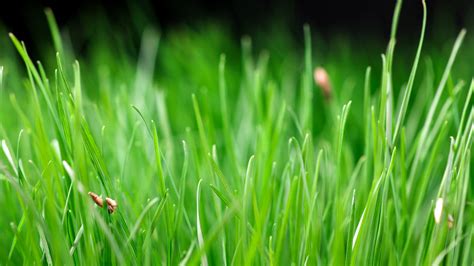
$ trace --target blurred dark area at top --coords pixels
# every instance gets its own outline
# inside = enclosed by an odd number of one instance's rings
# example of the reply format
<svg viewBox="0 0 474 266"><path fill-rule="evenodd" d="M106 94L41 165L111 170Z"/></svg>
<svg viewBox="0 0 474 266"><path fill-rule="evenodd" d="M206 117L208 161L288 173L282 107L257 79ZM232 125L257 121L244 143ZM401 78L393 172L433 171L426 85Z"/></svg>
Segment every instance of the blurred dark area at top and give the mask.
<svg viewBox="0 0 474 266"><path fill-rule="evenodd" d="M109 0L95 1L88 0L78 1L50 0L27 0L14 3L10 8L4 3L0 9L0 24L23 40L30 43L50 36L43 10L46 6L52 9L60 26L73 26L94 31L95 21L108 20L132 38L136 38L139 34L136 30L149 24L157 25L163 33L178 26L195 27L204 22L213 22L221 24L230 30L235 39L246 34L252 35L261 34L268 30L283 29L300 38L303 24L309 23L313 31L323 36L330 36L336 34L344 34L354 39L371 36L385 41L388 37L396 0L369 0L337 1L329 0L323 1L297 0L293 1L269 0L233 0L229 1L201 0L188 1L184 0L158 1ZM474 30L474 4L474 0L426 0L428 8L428 38L442 40L447 32L451 33L465 27ZM421 0L404 0L401 14L399 26L400 37L408 39L417 38L421 23L422 11ZM71 35L77 34L72 30Z"/></svg>

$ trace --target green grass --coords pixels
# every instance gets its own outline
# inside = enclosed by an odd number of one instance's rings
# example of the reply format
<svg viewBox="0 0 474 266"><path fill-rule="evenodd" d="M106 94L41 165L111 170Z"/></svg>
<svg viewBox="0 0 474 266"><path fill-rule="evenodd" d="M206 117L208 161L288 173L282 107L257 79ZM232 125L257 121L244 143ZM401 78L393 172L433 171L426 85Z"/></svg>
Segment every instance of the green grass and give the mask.
<svg viewBox="0 0 474 266"><path fill-rule="evenodd" d="M97 25L99 32L113 32L92 42L86 55L78 61L74 60L74 36L61 35L51 10L46 12L54 47L45 51L45 66L29 57L26 46L10 33L11 44L2 47L0 74L0 204L0 264L79 264L83 265L136 264L287 265L291 264L346 265L470 265L474 260L474 228L473 191L471 182L474 108L472 102L474 82L457 78L455 61L466 33L463 29L452 43L451 53L425 54L426 9L423 2L424 17L420 19L420 37L416 51L396 52L397 22L403 2L397 1L389 43L379 65L366 68L356 51L337 46L324 59L333 87L332 98L327 102L313 80L314 66L321 65L309 27L304 27L304 55L282 36L269 35L270 49L256 55L250 37L243 37L240 49L221 29L212 26L200 31L185 29L162 36L151 27L144 31L137 60L130 53L132 45L108 24ZM96 205L88 195L89 191L115 199L119 208L112 214ZM435 223L434 210L439 197L443 199L440 223ZM469 72L469 63L459 73ZM449 227L448 215L455 221Z"/></svg>

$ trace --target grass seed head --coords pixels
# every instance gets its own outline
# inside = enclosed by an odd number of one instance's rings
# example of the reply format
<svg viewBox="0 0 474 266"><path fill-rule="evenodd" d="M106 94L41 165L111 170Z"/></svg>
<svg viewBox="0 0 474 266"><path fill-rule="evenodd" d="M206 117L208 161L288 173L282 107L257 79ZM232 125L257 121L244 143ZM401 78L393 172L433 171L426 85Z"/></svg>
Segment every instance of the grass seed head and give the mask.
<svg viewBox="0 0 474 266"><path fill-rule="evenodd" d="M449 213L448 218L448 228L451 229L454 225L454 218L451 213L450 215Z"/></svg>
<svg viewBox="0 0 474 266"><path fill-rule="evenodd" d="M107 197L106 200L107 206L107 210L108 208L109 213L113 213L116 209L118 206L117 202L116 201L112 199Z"/></svg>
<svg viewBox="0 0 474 266"><path fill-rule="evenodd" d="M106 203L108 212L111 213L115 212L115 211L118 206L116 200L106 197L105 201ZM95 193L93 192L89 192L88 194L97 205L102 208L104 206L104 202L102 198Z"/></svg>
<svg viewBox="0 0 474 266"><path fill-rule="evenodd" d="M103 206L103 199L99 196L93 192L88 192L88 194L97 205L102 208Z"/></svg>
<svg viewBox="0 0 474 266"><path fill-rule="evenodd" d="M326 101L327 101L331 100L332 88L329 76L327 72L324 68L320 67L317 67L314 72L314 80L317 86L319 86L322 91L323 94Z"/></svg>

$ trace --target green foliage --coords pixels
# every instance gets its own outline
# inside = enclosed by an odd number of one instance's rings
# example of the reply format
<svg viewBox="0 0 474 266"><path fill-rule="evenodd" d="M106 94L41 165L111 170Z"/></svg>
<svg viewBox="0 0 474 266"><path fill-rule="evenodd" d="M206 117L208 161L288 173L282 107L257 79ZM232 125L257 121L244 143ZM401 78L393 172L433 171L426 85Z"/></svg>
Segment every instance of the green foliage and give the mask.
<svg viewBox="0 0 474 266"><path fill-rule="evenodd" d="M463 29L455 40L450 57L435 53L432 60L422 60L426 22L426 7L424 2L420 37L410 73L404 73L400 68L410 69L396 60L406 57L404 53L395 55L398 17L403 4L399 0L395 8L392 31L381 69L368 67L364 76L356 52L345 57L346 49L325 56L332 87L332 98L327 101L313 80L314 61L319 63L319 51L313 44L309 26L304 27L304 55L289 50L284 60L265 51L255 56L250 38L243 37L240 51L225 32L213 26L202 31L182 30L163 37L152 28L144 31L137 63L113 38L98 39L80 63L74 60L73 49L61 34L51 10L45 11L56 53L55 64L45 67L30 57L24 44L10 33L11 40L20 57L7 48L1 56L0 79L0 206L4 207L0 221L0 264L75 264L90 265L141 264L282 265L296 264L371 265L428 265L432 264L469 265L473 260L474 209L471 179L474 108L472 102L474 80L468 85L454 78L456 58L465 35ZM114 213L96 205L88 195L88 191L117 200L118 206ZM441 76L433 69L433 64L446 66ZM18 58L23 60L25 72L19 71ZM439 201L441 206L439 215L434 213Z"/></svg>

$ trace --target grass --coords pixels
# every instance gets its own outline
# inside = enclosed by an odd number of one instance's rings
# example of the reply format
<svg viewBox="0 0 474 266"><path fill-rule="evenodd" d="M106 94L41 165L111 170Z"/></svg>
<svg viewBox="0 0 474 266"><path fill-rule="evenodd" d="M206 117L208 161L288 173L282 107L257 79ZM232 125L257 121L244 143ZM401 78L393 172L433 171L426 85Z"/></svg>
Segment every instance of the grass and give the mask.
<svg viewBox="0 0 474 266"><path fill-rule="evenodd" d="M462 30L454 42L449 56L437 55L423 61L426 15L425 2L418 47L413 58L400 54L395 55L398 18L403 1L397 1L389 43L382 57L382 67L367 67L364 75L359 66L330 56L327 67L332 83L332 97L328 101L313 80L314 62L312 36L309 27L304 28L304 56L289 50L286 60L273 59L268 51L255 56L250 38L243 38L240 51L218 30L212 27L203 32L183 32L161 38L157 31L150 29L144 31L137 63L129 54L126 39L98 39L81 62L75 61L70 39L61 34L51 11L46 12L56 55L48 56L46 67L30 57L24 44L10 33L13 46L6 46L0 69L0 204L3 208L0 224L0 264L80 264L84 265L135 264L177 264L252 265L256 264L409 265L468 265L473 263L474 210L471 179L474 108L472 102L474 83L455 79L454 65L466 32ZM88 195L89 191L117 200L118 206L113 214L97 206ZM401 72L396 60L407 57L412 60L410 73ZM221 46L230 47L228 53L218 56ZM440 76L433 64L446 66Z"/></svg>

